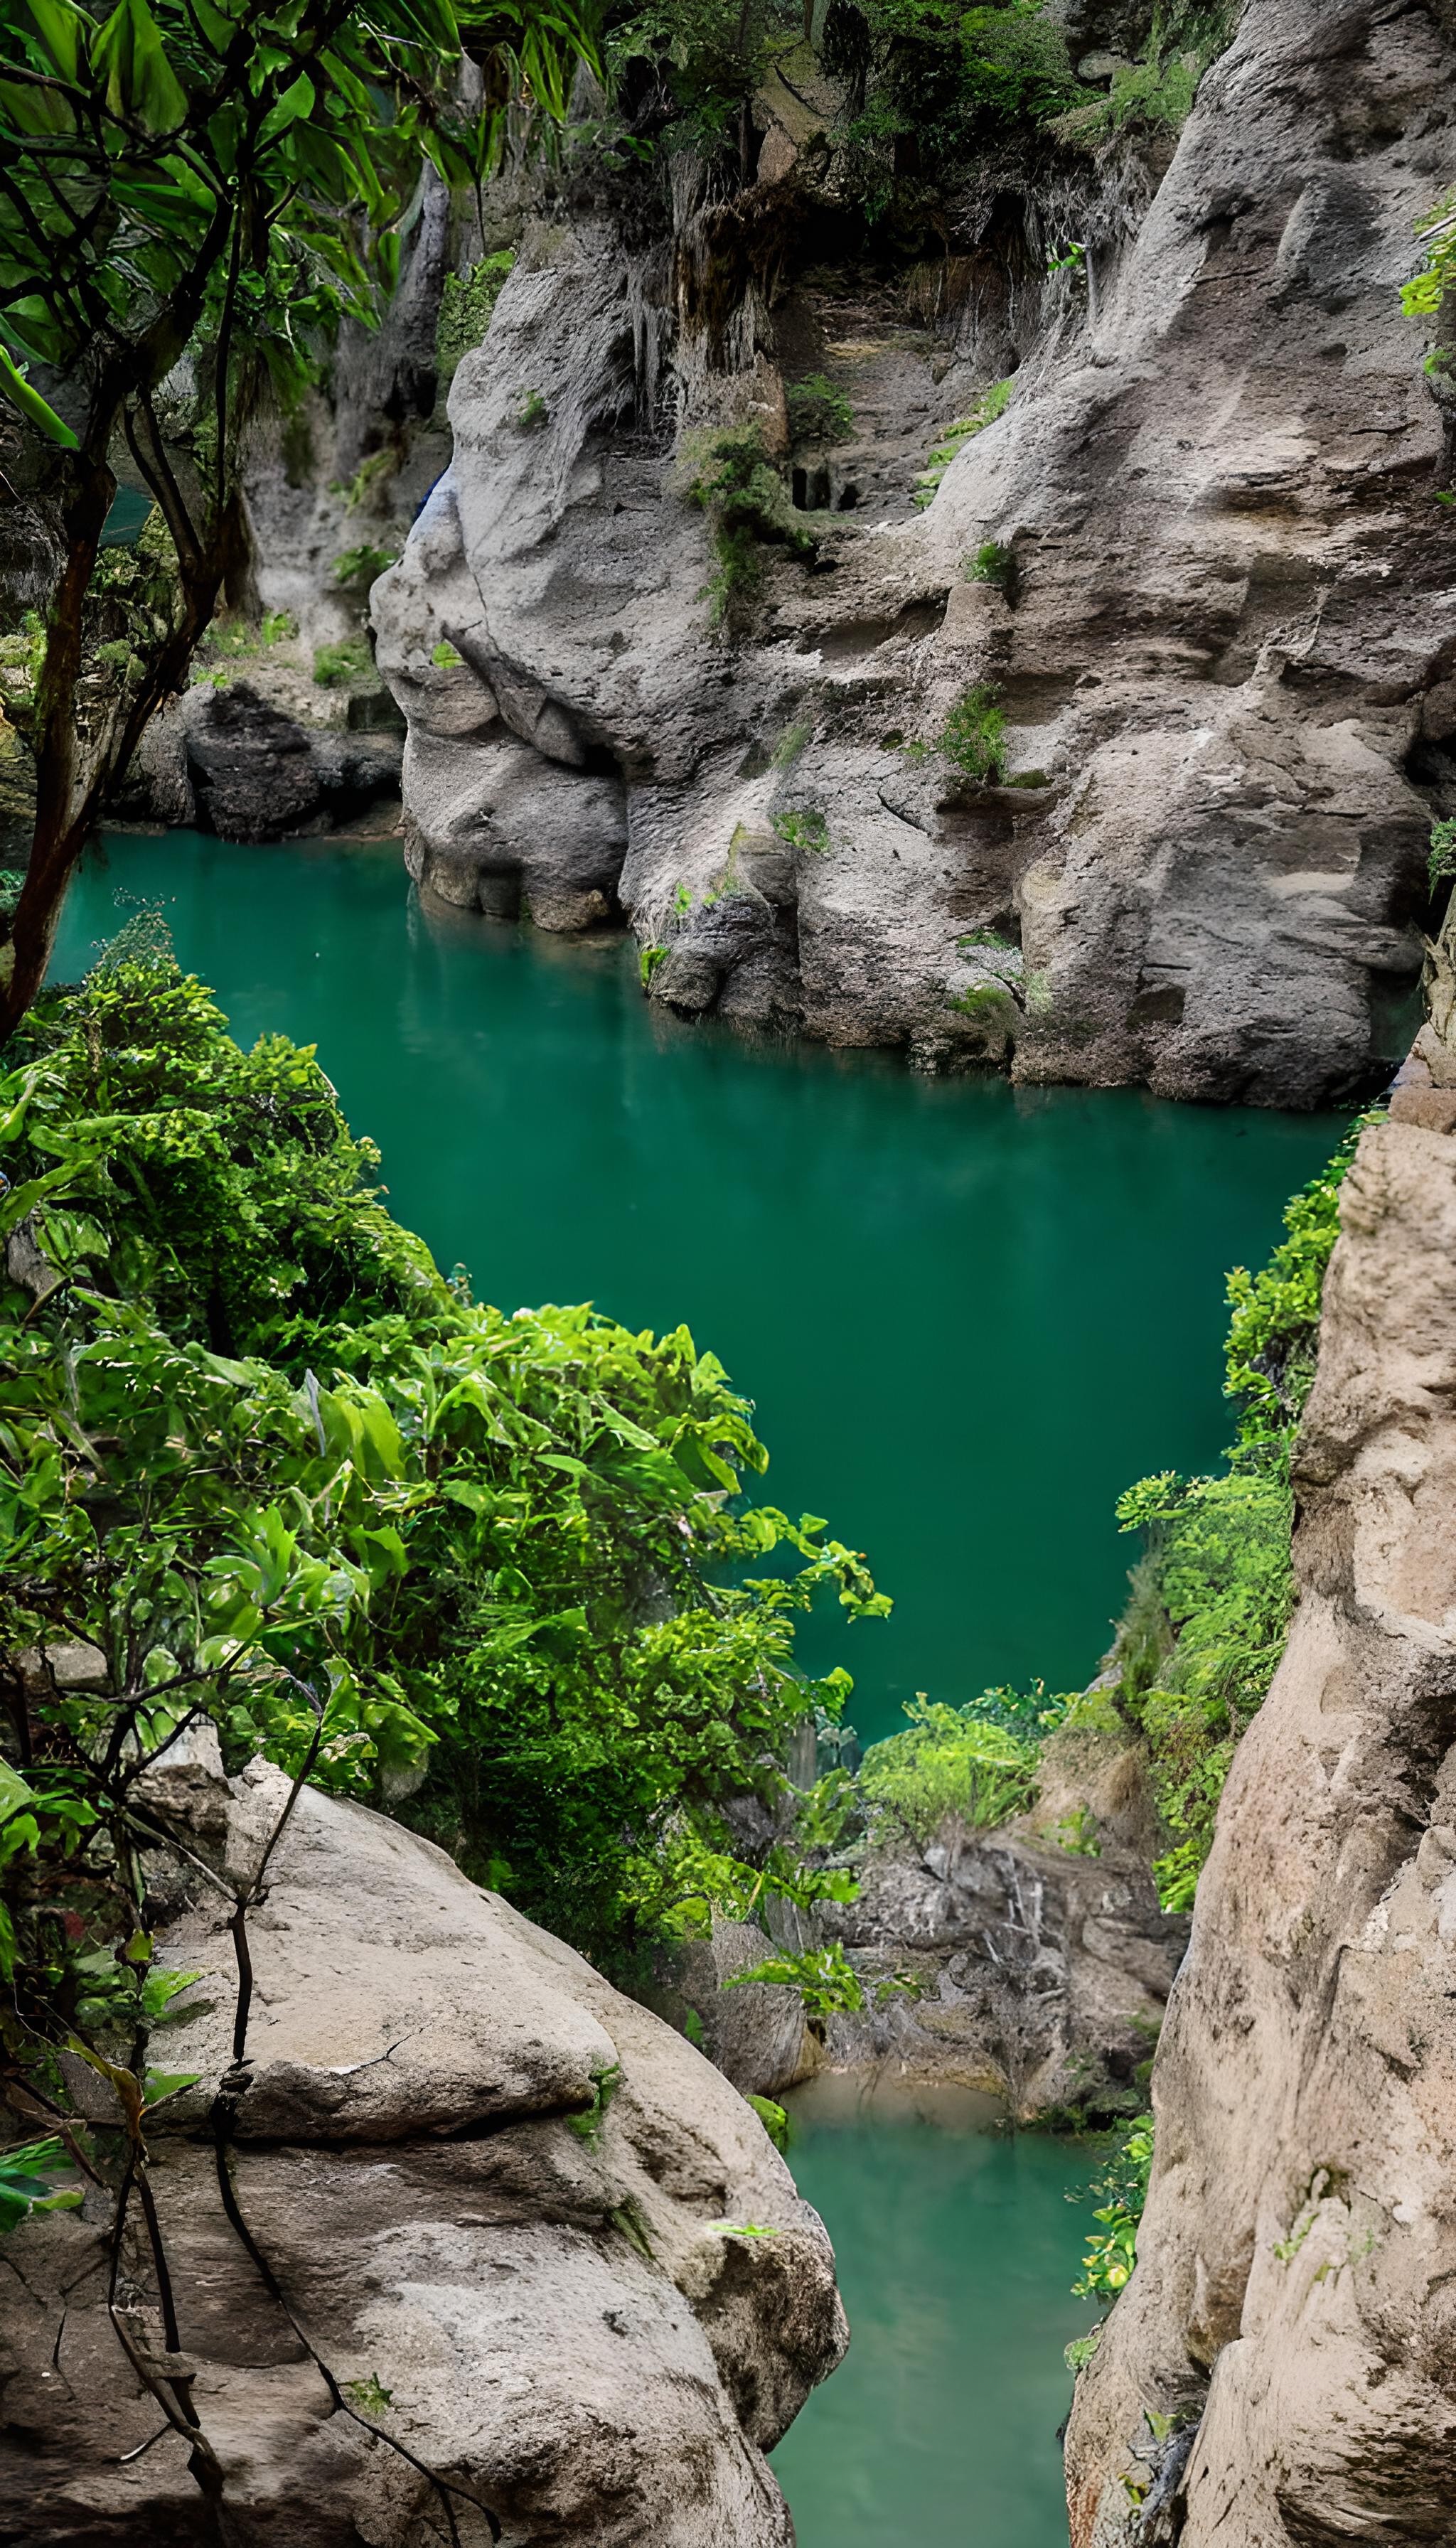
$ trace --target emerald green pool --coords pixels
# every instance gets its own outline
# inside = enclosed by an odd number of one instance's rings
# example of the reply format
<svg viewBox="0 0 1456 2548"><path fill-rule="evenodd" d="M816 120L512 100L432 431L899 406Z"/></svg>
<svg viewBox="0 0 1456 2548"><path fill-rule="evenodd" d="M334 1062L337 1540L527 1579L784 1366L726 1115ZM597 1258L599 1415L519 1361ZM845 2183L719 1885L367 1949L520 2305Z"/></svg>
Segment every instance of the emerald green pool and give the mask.
<svg viewBox="0 0 1456 2548"><path fill-rule="evenodd" d="M888 1733L916 1688L955 1700L999 1682L1085 1683L1108 1639L1130 1556L1111 1512L1119 1490L1148 1469L1211 1464L1229 1430L1220 1393L1225 1269L1267 1255L1287 1197L1330 1152L1336 1119L1168 1107L1136 1092L1012 1092L1003 1082L917 1080L895 1058L751 1046L648 1009L627 948L562 942L422 906L404 880L397 844L239 848L177 833L117 839L81 875L66 910L56 968L82 971L138 901L161 901L181 957L211 981L243 1041L275 1029L316 1044L356 1129L378 1139L394 1209L500 1304L588 1298L638 1327L685 1320L756 1402L774 1501L822 1513L869 1558L897 1606L888 1624L811 1623L806 1660L849 1664L862 1735ZM856 2342L846 2367L810 2404L774 2459L806 2548L1059 2548L1066 2537L1054 2431L1068 2401L1060 2348L1092 2316L1068 2296L1086 2217L1063 2199L1091 2168L1087 2153L1031 2136L1009 2140L900 2117L806 2120L792 2162L834 2235Z"/></svg>
<svg viewBox="0 0 1456 2548"><path fill-rule="evenodd" d="M397 844L237 847L176 833L119 838L80 877L65 911L56 969L82 970L139 898L162 901L181 958L211 981L243 1042L275 1029L316 1044L355 1127L378 1140L394 1210L500 1305L588 1298L635 1326L686 1323L756 1402L774 1502L827 1515L838 1535L864 1550L896 1608L888 1623L813 1625L808 1659L848 1664L862 1735L888 1733L915 1689L955 1700L997 1683L1085 1684L1108 1640L1131 1553L1111 1509L1120 1490L1149 1469L1212 1463L1229 1429L1220 1392L1225 1269L1268 1253L1286 1198L1330 1152L1336 1119L1169 1106L1136 1092L1013 1092L1001 1080L920 1080L892 1057L748 1046L722 1032L677 1025L642 999L631 955L619 942L583 946L421 905L404 878Z"/></svg>
<svg viewBox="0 0 1456 2548"><path fill-rule="evenodd" d="M1011 2138L890 2115L821 2120L811 2110L789 2151L800 2189L822 2214L833 2236L854 2342L844 2366L809 2402L773 2459L793 2510L801 2548L1056 2548L1067 2538L1057 2427L1068 2410L1071 2383L1061 2360L1066 2342L1096 2323L1096 2305L1069 2295L1090 2213L1069 2203L1096 2168L1092 2152L1035 2134Z"/></svg>

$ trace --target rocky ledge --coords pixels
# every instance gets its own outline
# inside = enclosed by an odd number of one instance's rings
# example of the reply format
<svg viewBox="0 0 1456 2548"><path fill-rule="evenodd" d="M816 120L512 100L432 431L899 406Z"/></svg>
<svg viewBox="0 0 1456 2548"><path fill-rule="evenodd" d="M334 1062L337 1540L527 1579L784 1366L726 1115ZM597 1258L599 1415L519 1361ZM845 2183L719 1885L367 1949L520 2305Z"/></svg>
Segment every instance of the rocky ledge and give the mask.
<svg viewBox="0 0 1456 2548"><path fill-rule="evenodd" d="M750 2109L689 2043L608 1986L580 1956L469 1882L442 1852L373 1812L306 1790L268 1865L264 1897L247 1922L255 1983L241 2061L234 2057L236 1967L223 1894L197 1877L198 1857L245 1888L289 1794L280 1773L258 1763L229 1786L199 1772L172 1772L154 1801L185 1820L191 1857L157 1861L166 1963L199 1975L155 2058L196 2081L171 2098L148 2131L152 2179L184 2354L169 2353L136 2206L116 2270L117 2313L131 2349L162 2384L181 2380L224 2472L225 2537L250 2548L410 2548L445 2534L446 2494L461 2548L543 2547L791 2548L792 2524L764 2458L848 2341L828 2239ZM7 2239L0 2541L168 2548L197 2539L202 2508L187 2450L108 2322L109 2205L33 2220ZM83 2071L76 2084L104 2122L108 2091Z"/></svg>
<svg viewBox="0 0 1456 2548"><path fill-rule="evenodd" d="M568 930L630 920L655 999L838 1043L903 1045L925 1067L1006 1060L1019 1080L1140 1081L1167 1095L1314 1106L1370 1086L1404 1048L1403 1005L1417 975L1428 820L1456 800L1456 585L1448 517L1432 500L1449 474L1448 425L1399 303L1415 222L1450 178L1454 54L1447 11L1367 1L1257 0L1203 87L1167 172L1126 147L969 173L958 253L913 273L868 272L834 176L837 101L797 55L757 102L757 182L727 201L682 161L672 228L645 243L585 181L528 229L483 346L461 363L449 401L455 455L373 600L379 664L410 721L404 777L410 872L448 900ZM709 515L690 498L722 428L751 428L780 476L799 549L769 539L714 629ZM984 777L956 766L940 741L968 690L995 702L1005 732ZM1014 384L1005 411L959 442L927 511L911 496L932 444L995 382ZM849 405L841 441L796 438L785 388L822 375ZM1079 276L1044 268L1069 236L1086 246Z"/></svg>

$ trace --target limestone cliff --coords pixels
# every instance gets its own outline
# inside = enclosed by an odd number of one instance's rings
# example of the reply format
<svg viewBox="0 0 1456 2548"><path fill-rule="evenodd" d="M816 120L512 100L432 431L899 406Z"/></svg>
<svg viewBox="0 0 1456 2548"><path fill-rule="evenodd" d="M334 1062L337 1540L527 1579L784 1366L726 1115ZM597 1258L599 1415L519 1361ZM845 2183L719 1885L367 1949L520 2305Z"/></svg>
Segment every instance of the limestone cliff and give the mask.
<svg viewBox="0 0 1456 2548"><path fill-rule="evenodd" d="M1326 1279L1319 1369L1296 1455L1298 1605L1281 1671L1235 1758L1153 2076L1157 2156L1134 2275L1079 2385L1067 2445L1073 2548L1180 2540L1189 2548L1333 2548L1336 2541L1450 2542L1456 2532L1456 1072L1428 1029L1386 1122L1366 1131L1342 1196L1341 1234Z"/></svg>
<svg viewBox="0 0 1456 2548"><path fill-rule="evenodd" d="M422 2548L426 2540L674 2548L789 2548L792 2526L764 2457L846 2345L828 2239L749 2108L687 2042L611 1988L574 1953L469 1882L439 1850L366 1809L306 1791L268 1865L264 1897L247 1921L254 1980L240 2060L235 2040L236 1971L227 1896L199 1877L201 1860L245 1889L289 1794L280 1773L258 1764L232 1785L172 1772L168 1804L188 1810L190 1856L154 1866L166 1962L199 1976L155 2060L194 2079L148 2129L152 2181L183 2353L167 2350L156 2276L136 2213L113 2258L109 2199L25 2226L5 2240L5 2440L0 2452L0 2541L166 2546L202 2536L202 2498L157 2397L178 2381L224 2474L221 2538L250 2548ZM75 2094L104 2122L109 2091L76 2063ZM118 2322L150 2382L133 2370L107 2312L111 2276Z"/></svg>
<svg viewBox="0 0 1456 2548"><path fill-rule="evenodd" d="M1360 1088L1403 1048L1400 1012L1417 970L1425 832L1456 772L1456 582L1445 512L1446 428L1397 289L1412 263L1411 225L1451 177L1452 26L1436 0L1251 0L1166 166L1122 146L968 171L954 254L903 272L872 263L835 176L836 100L798 54L758 101L755 182L726 199L683 159L670 223L579 177L527 231L483 347L460 364L449 403L455 454L373 602L380 665L410 722L405 776L411 871L447 899L573 930L626 916L647 951L653 997L842 1043L903 1044L927 1067L1008 1055L1019 1079L1142 1080L1166 1094L1309 1105ZM715 430L750 423L781 470L809 550L763 544L756 588L710 625L708 520L687 499ZM992 784L965 775L938 746L955 702L988 683L1007 725ZM927 511L913 509L913 484L939 434L1002 380L1015 383L1006 411L960 443ZM792 426L784 387L823 374L850 404L850 423ZM1069 237L1086 244L1082 272L1044 270ZM1010 555L989 583L966 573L988 542Z"/></svg>

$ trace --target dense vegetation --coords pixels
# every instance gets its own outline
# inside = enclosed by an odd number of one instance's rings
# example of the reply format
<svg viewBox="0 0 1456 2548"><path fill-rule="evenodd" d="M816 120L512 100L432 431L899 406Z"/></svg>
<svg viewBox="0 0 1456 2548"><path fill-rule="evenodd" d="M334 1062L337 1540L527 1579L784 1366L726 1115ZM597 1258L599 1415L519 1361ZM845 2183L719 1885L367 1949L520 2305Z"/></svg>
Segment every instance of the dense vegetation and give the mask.
<svg viewBox="0 0 1456 2548"><path fill-rule="evenodd" d="M66 0L0 0L0 396L22 419L28 516L55 555L28 727L38 774L34 836L24 888L0 940L0 1035L16 1024L43 981L67 880L108 788L128 764L158 703L179 688L223 593L235 601L246 587L250 540L241 496L243 429L263 393L294 402L318 372L342 318L373 328L393 292L425 162L457 189L477 189L541 119L562 119L576 66L597 53L575 0L380 0L366 11L347 0L123 0L111 11ZM101 545L123 440L165 524L166 559L136 608L106 611ZM0 499L19 502L7 474Z"/></svg>
<svg viewBox="0 0 1456 2548"><path fill-rule="evenodd" d="M11 1046L0 1101L8 1182L0 1201L7 1279L0 1289L0 1964L12 2004L0 2025L6 2068L58 2100L53 2047L143 2035L166 2001L151 1975L147 1858L165 1829L142 1774L188 1729L210 1721L232 1769L257 1750L329 1789L388 1803L450 1846L464 1866L620 1969L654 1941L705 1923L711 1901L842 1889L842 1876L813 1874L789 1843L782 1757L806 1711L839 1712L847 1677L807 1685L792 1666L793 1615L824 1589L855 1618L885 1608L855 1554L740 1491L766 1464L745 1404L685 1332L636 1335L581 1307L504 1315L473 1301L462 1272L446 1280L368 1184L376 1154L351 1136L313 1053L273 1037L243 1054L202 985L182 974L143 919L80 986L46 993Z"/></svg>
<svg viewBox="0 0 1456 2548"><path fill-rule="evenodd" d="M1075 73L1063 32L1040 0L966 6L962 0L794 0L621 1L608 12L604 50L614 103L634 147L666 154L689 146L748 180L753 173L751 101L776 62L826 72L842 99L832 136L835 191L873 233L908 244L938 234L942 208L963 188L977 163L1012 140L1090 150L1132 127L1176 129L1186 119L1203 72L1227 41L1232 9L1220 0L1160 0L1147 11L1140 50L1105 88L1084 86Z"/></svg>

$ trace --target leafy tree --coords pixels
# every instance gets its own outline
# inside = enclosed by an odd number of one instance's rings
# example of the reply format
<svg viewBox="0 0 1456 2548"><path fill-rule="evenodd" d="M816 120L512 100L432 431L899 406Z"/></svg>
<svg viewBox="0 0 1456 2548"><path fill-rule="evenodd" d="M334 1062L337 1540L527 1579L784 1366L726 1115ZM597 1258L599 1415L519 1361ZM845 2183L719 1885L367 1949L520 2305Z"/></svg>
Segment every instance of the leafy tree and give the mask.
<svg viewBox="0 0 1456 2548"><path fill-rule="evenodd" d="M202 988L139 926L80 989L44 994L16 1041L0 1108L12 1183L0 1198L0 1694L11 1728L0 1750L0 1969L14 1990L20 2035L0 2035L23 2069L93 2004L97 2023L146 2028L149 1952L117 1961L117 1946L148 1932L144 1855L158 1831L140 1776L193 1723L211 1721L231 1767L258 1751L330 1788L383 1803L413 1785L410 1817L452 1846L463 1864L601 1956L704 1924L713 1901L834 1891L776 1836L747 1852L735 1836L735 1800L757 1796L756 1830L787 1834L786 1740L808 1708L840 1709L847 1677L806 1684L793 1666L793 1616L824 1590L853 1617L885 1609L855 1552L738 1492L766 1463L745 1404L685 1332L638 1336L583 1308L504 1315L473 1302L368 1190L376 1153L351 1137L313 1053L271 1037L243 1055Z"/></svg>
<svg viewBox="0 0 1456 2548"><path fill-rule="evenodd" d="M16 1023L42 983L65 887L109 780L126 765L157 703L181 684L194 646L246 554L237 466L241 426L267 379L285 399L299 390L329 331L345 317L372 327L398 275L403 226L424 154L451 184L481 184L531 108L561 117L575 63L593 54L581 0L119 0L110 12L72 0L0 0L0 389L41 444L39 495L57 527L62 564L48 609L31 725L39 793L28 879L0 957L0 1038ZM97 646L120 632L102 622L97 564L121 436L166 524L144 590L128 596L126 669L99 664ZM200 398L192 469L177 466L166 437L163 390L184 356L195 366ZM29 375L44 366L48 396Z"/></svg>

